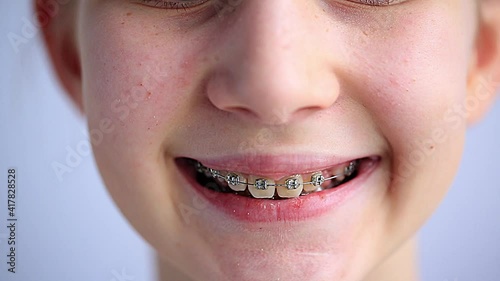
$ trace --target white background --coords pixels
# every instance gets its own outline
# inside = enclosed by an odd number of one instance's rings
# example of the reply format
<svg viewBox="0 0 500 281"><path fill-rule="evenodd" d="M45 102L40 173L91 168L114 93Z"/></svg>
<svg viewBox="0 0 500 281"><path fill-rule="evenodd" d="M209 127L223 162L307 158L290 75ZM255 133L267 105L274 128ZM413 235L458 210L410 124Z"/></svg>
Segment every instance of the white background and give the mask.
<svg viewBox="0 0 500 281"><path fill-rule="evenodd" d="M127 223L111 201L99 177L91 155L85 156L77 167L59 181L51 166L54 161L64 163L68 147L74 148L81 142L86 140L84 120L75 112L55 80L40 42L39 33L15 50L9 42L8 33L22 34L25 19L32 21L31 0L13 1L2 0L0 12L0 280L15 281L153 281L155 277L154 252ZM497 102L491 112L481 124L470 129L462 165L453 187L444 202L420 233L422 277L423 281L500 281L500 166L497 162L500 158L500 103ZM16 206L17 226L16 274L7 273L7 211L6 192L7 170L10 166L17 168L18 181Z"/></svg>

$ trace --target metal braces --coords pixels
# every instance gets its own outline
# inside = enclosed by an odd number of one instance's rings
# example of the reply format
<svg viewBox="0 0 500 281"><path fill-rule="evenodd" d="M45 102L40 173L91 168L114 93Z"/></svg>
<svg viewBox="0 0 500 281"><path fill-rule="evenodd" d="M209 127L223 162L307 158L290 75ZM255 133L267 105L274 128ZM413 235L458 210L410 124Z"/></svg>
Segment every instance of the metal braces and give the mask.
<svg viewBox="0 0 500 281"><path fill-rule="evenodd" d="M241 182L238 174L231 172L224 174L214 169L205 167L201 163L197 162L196 167L198 172L206 174L208 172L213 178L217 179L221 179L225 181L228 185L236 186L237 185L244 185L255 186L259 190L267 190L268 187L274 187L281 186L285 187L289 190L294 190L299 188L301 184L298 179L298 175L294 175L286 179L285 183L281 184L275 183L268 183L268 179L262 178L255 179L255 183ZM326 181L334 179L339 177L343 175L347 177L351 176L357 168L357 161L351 161L349 165L344 168L344 172L340 174L334 175L330 177L324 177L321 172L312 173L311 180L307 182L303 182L302 185L312 185L318 187Z"/></svg>

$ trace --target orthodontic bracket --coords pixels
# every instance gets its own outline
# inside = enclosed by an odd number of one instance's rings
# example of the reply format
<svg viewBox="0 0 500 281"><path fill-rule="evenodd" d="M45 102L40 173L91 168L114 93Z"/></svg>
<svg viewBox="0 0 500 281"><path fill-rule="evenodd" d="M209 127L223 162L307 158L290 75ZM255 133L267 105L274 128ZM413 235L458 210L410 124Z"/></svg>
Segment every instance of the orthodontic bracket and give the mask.
<svg viewBox="0 0 500 281"><path fill-rule="evenodd" d="M285 187L289 190L293 190L298 189L301 185L297 177L299 175L294 175L286 179L284 184L273 183L269 183L267 179L261 178L256 179L254 183L252 183L241 181L240 177L237 173L229 172L224 175L220 171L210 168L205 167L202 163L196 162L196 168L197 172L202 173L207 173L215 179L225 181L229 185L235 186L240 184L245 185L254 186L260 190L267 190L268 187L275 187L280 186ZM344 168L344 172L339 174L333 175L329 177L325 177L321 172L316 172L311 175L311 180L307 182L303 182L302 185L312 185L316 187L320 187L324 182L330 180L335 179L343 175L347 177L351 176L354 172L357 166L357 161L352 161Z"/></svg>

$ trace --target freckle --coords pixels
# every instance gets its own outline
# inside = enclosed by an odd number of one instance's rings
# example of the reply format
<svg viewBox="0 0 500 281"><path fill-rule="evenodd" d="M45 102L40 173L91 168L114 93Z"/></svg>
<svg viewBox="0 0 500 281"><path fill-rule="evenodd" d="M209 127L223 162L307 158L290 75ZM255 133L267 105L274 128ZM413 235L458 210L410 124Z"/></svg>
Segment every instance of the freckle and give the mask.
<svg viewBox="0 0 500 281"><path fill-rule="evenodd" d="M130 16L133 14L130 12L129 12L125 15Z"/></svg>
<svg viewBox="0 0 500 281"><path fill-rule="evenodd" d="M155 36L158 36L159 34L160 33L155 33Z"/></svg>
<svg viewBox="0 0 500 281"><path fill-rule="evenodd" d="M121 22L122 25L126 24L124 23L126 22Z"/></svg>

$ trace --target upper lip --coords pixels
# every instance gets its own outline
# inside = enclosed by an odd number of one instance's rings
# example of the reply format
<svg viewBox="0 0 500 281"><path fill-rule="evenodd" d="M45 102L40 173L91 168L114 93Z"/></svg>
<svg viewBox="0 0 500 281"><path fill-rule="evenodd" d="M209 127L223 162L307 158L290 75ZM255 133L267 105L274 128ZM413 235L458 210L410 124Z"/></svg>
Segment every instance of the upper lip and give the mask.
<svg viewBox="0 0 500 281"><path fill-rule="evenodd" d="M261 176L268 178L272 178L277 180L293 174L304 174L328 169L358 159L366 157L367 156L353 157L345 157L332 155L300 154L272 155L258 154L245 154L247 155L227 156L212 158L199 158L195 159L207 167L217 170L221 170Z"/></svg>

